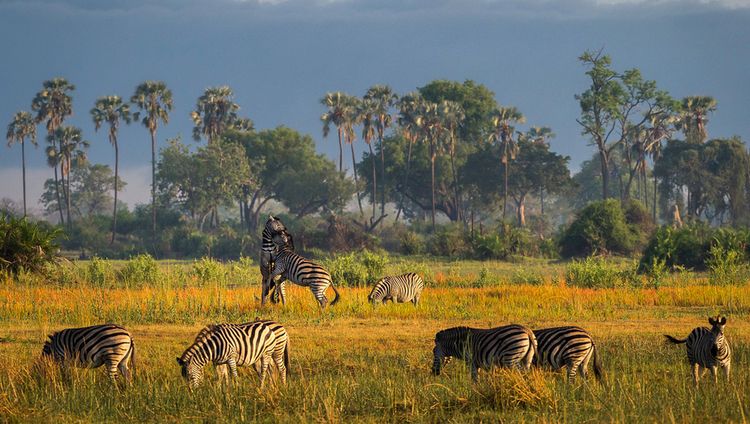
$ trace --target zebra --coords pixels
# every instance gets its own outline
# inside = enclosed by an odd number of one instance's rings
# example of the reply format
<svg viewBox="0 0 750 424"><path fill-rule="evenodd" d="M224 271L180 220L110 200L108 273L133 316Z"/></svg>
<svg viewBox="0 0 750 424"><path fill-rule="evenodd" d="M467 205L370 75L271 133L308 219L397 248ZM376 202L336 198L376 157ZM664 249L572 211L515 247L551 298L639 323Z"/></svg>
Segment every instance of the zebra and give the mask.
<svg viewBox="0 0 750 424"><path fill-rule="evenodd" d="M385 304L389 300L395 303L402 303L411 301L415 306L418 304L421 293L424 287L423 279L417 273L408 273L397 276L388 276L381 279L376 283L368 297L368 300L373 303L381 301Z"/></svg>
<svg viewBox="0 0 750 424"><path fill-rule="evenodd" d="M479 329L467 327L455 327L443 330L436 334L433 352L434 357L432 371L433 375L440 375L441 367L451 357L463 359L470 368L472 380L477 381L479 368L488 369L494 365L529 370L533 359L537 354L537 342L533 332L525 326L514 324L504 326L490 329Z"/></svg>
<svg viewBox="0 0 750 424"><path fill-rule="evenodd" d="M585 379L589 361L593 358L593 367L595 375L598 381L603 381L603 372L598 351L591 335L585 330L575 325L535 330L533 331L538 344L538 360L533 361L538 365L552 367L555 371L567 366L567 378L569 382L575 378L578 370Z"/></svg>
<svg viewBox="0 0 750 424"><path fill-rule="evenodd" d="M728 340L724 337L724 328L727 321L726 317L721 317L717 316L716 318L709 317L708 320L712 327L710 329L705 327L697 327L693 329L686 339L678 339L669 335L664 335L668 341L674 344L686 343L688 360L692 368L693 377L695 385L697 386L701 375L705 373L706 369L710 369L716 383L718 382L717 369L720 365L723 369L727 380L729 379L731 364L731 351ZM703 368L702 373L698 372Z"/></svg>
<svg viewBox="0 0 750 424"><path fill-rule="evenodd" d="M274 358L283 357L283 361L281 363L274 361L279 372L282 383L286 384L287 377L289 372L289 339L287 331L280 323L270 320L263 320L256 316L255 322L260 322L266 324L274 333L276 337L276 343L273 355ZM258 363L255 364L256 372L259 372Z"/></svg>
<svg viewBox="0 0 750 424"><path fill-rule="evenodd" d="M128 383L132 383L136 368L135 362L136 358L134 341L131 334L124 328L115 324L104 324L80 328L69 328L50 334L42 349L42 358L51 360L59 364L63 369L70 364L80 368L95 368L105 365L108 374L113 383L117 380L118 370Z"/></svg>
<svg viewBox="0 0 750 424"><path fill-rule="evenodd" d="M289 246L294 252L294 244L292 236L288 231L280 219L270 215L262 232L260 258L259 265L262 276L263 289L265 293L271 293L271 303L277 303L280 296L285 300L285 289L283 283L276 285L272 279L268 287L265 286L269 275L273 269L272 255L275 246L273 242L273 237L278 234L286 234ZM266 295L261 298L262 304L265 304Z"/></svg>
<svg viewBox="0 0 750 424"><path fill-rule="evenodd" d="M209 361L214 363L220 381L229 381L229 374L233 378L238 377L237 366L253 365L260 360L260 367L258 371L261 387L263 386L268 367L273 359L279 370L286 370L286 366L282 355L278 355L276 336L271 326L263 322L252 322L240 324L211 324L202 329L191 346L187 348L181 356L177 358L177 362L180 366L182 375L187 382L190 389L196 388L203 378L203 368ZM285 375L282 375L282 381L285 381Z"/></svg>
<svg viewBox="0 0 750 424"><path fill-rule="evenodd" d="M329 272L321 266L299 255L292 251L288 243L288 239L286 235L282 233L277 235L273 238L275 246L272 262L274 263L274 269L267 279L265 287L270 286L270 282L277 276L282 276L278 283L279 287L287 279L296 284L309 287L322 309L329 303L324 293L330 285L336 295L330 304L335 305L339 299L339 292L333 284L331 276ZM282 303L285 303L285 292L281 290ZM264 297L268 293L263 293Z"/></svg>

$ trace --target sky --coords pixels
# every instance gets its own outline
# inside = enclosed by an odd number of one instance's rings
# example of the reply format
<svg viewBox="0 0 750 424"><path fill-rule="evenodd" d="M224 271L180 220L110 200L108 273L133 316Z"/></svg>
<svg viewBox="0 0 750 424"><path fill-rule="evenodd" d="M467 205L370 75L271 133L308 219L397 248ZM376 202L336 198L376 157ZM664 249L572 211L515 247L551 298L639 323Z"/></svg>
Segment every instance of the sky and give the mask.
<svg viewBox="0 0 750 424"><path fill-rule="evenodd" d="M572 172L594 153L575 120L581 112L574 96L587 88L585 69L576 58L585 50L602 50L611 56L616 70L636 67L675 97L710 95L718 99L718 110L710 117L709 134L713 137L739 136L750 141L750 0L333 0L0 0L0 123L4 129L16 111L26 110L45 79L61 76L75 84L74 115L66 123L81 127L92 146L88 155L93 162L112 164L115 156L104 131L95 132L89 112L98 96L116 94L129 99L136 85L145 80L164 80L173 92L175 106L168 124L158 130L159 147L178 135L192 146L190 113L205 87L229 84L244 116L253 119L257 130L285 125L314 137L319 150L332 158L337 156L337 140L322 138L319 99L329 90L361 95L373 84L387 84L403 94L436 79L473 80L493 90L500 105L515 105L527 116L527 125L550 126L556 134L551 149L571 157ZM141 125L131 125L120 130L121 175L128 184L121 198L131 205L148 201L150 148L148 132ZM20 147L0 148L0 198L21 199ZM37 209L44 179L52 177L41 148L27 150L28 195L32 209ZM39 126L40 142L46 132Z"/></svg>

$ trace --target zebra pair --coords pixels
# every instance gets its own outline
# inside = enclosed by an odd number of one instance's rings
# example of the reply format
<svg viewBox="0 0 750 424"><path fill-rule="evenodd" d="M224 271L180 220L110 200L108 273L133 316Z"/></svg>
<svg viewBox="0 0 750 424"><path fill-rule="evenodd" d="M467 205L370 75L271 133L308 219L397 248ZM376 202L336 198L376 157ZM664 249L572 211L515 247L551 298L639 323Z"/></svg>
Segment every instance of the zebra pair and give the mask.
<svg viewBox="0 0 750 424"><path fill-rule="evenodd" d="M280 299L285 299L285 291L283 282L276 285L273 278L266 288L266 282L274 268L274 264L272 258L275 248L273 237L280 234L285 234L288 238L288 247L293 251L295 250L292 236L288 231L282 221L270 214L262 233L259 265L262 277L262 286L265 294L270 294L271 302L276 304ZM262 303L265 303L265 296L262 296Z"/></svg>
<svg viewBox="0 0 750 424"><path fill-rule="evenodd" d="M456 327L440 331L436 334L433 352L433 374L439 375L441 368L450 357L462 358L470 368L472 379L476 381L479 369L488 369L496 365L510 368L529 369L533 363L539 366L547 366L557 370L567 366L568 382L575 378L577 371L585 378L589 361L593 358L595 376L601 381L604 377L597 348L591 336L580 327L571 326L543 329L532 331L524 326L514 324L490 329L478 329L466 327Z"/></svg>
<svg viewBox="0 0 750 424"><path fill-rule="evenodd" d="M701 375L710 369L714 379L715 384L718 381L717 368L721 366L728 381L729 379L731 364L731 349L727 340L724 335L724 328L727 321L726 317L721 317L717 316L716 318L709 317L708 321L711 325L711 329L704 327L697 327L693 329L686 339L678 339L669 335L664 335L668 341L674 344L680 344L685 343L687 347L687 354L688 360L692 368L692 372L695 385L698 385Z"/></svg>
<svg viewBox="0 0 750 424"><path fill-rule="evenodd" d="M202 381L204 366L210 362L214 364L220 381L229 381L229 376L235 379L238 375L237 366L254 366L263 386L268 369L272 362L276 365L282 383L286 385L287 373L289 366L289 340L287 332L281 324L272 321L255 319L256 321L240 324L215 324L209 325L200 331L193 342L177 360L181 368L181 374L192 390Z"/></svg>
<svg viewBox="0 0 750 424"><path fill-rule="evenodd" d="M399 303L412 302L415 306L418 304L424 285L422 278L417 273L408 273L404 275L384 277L377 282L368 296L368 300L372 303L381 302L385 304L389 300L395 303Z"/></svg>
<svg viewBox="0 0 750 424"><path fill-rule="evenodd" d="M115 324L105 324L79 328L66 329L50 334L42 349L42 358L56 362L65 370L70 365L81 368L97 368L104 365L111 380L116 382L119 371L128 383L132 383L136 368L135 359L135 346L131 334L124 328Z"/></svg>

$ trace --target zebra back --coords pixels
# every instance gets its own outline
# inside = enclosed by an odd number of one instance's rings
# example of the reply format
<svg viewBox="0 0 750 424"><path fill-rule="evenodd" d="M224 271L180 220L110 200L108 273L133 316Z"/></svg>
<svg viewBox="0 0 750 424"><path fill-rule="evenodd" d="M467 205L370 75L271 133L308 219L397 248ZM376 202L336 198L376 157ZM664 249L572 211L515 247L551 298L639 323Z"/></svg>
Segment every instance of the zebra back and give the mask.
<svg viewBox="0 0 750 424"><path fill-rule="evenodd" d="M390 299L394 301L402 302L415 301L419 296L424 287L423 279L417 273L407 273L396 276L388 276L381 279L377 282L368 296L368 300L373 303Z"/></svg>
<svg viewBox="0 0 750 424"><path fill-rule="evenodd" d="M603 373L594 341L590 334L581 327L573 326L558 327L534 330L534 334L537 340L539 355L535 362L539 365L548 366L556 370L568 366L568 378L572 379L576 374L576 370L580 367L584 376L589 360L594 358L594 371L597 379L603 380Z"/></svg>

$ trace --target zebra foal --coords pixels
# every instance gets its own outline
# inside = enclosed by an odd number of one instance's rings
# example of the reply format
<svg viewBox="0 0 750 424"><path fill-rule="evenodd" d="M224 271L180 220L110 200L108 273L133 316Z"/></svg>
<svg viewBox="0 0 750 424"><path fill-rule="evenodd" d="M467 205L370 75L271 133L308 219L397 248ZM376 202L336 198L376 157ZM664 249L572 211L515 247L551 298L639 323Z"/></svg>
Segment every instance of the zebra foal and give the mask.
<svg viewBox="0 0 750 424"><path fill-rule="evenodd" d="M443 330L436 333L432 371L433 375L439 375L442 367L449 358L453 357L463 359L470 368L472 379L477 381L479 369L488 369L495 365L510 368L529 369L533 359L537 354L537 341L532 331L525 326L514 324L490 329L479 329L467 327L456 327Z"/></svg>
<svg viewBox="0 0 750 424"><path fill-rule="evenodd" d="M678 339L669 335L664 335L668 341L674 344L679 344L686 343L688 360L692 368L692 372L695 385L697 386L701 375L708 369L710 369L716 383L718 382L717 369L719 366L723 368L726 379L729 380L731 364L731 350L728 342L724 335L724 328L727 321L726 317L721 317L717 316L716 318L709 317L708 321L711 325L711 329L704 327L697 327L693 329L686 339Z"/></svg>
<svg viewBox="0 0 750 424"><path fill-rule="evenodd" d="M567 378L569 382L575 378L578 370L585 379L587 372L588 364L593 358L593 365L594 373L598 381L603 381L603 373L598 350L590 334L585 330L576 326L564 326L537 330L533 331L537 341L538 349L538 357L535 363L541 366L548 366L555 370L567 367Z"/></svg>
<svg viewBox="0 0 750 424"><path fill-rule="evenodd" d="M235 379L238 375L237 367L253 365L260 361L260 367L258 373L262 387L271 361L275 362L282 375L282 381L285 381L285 375L286 367L283 356L277 350L277 339L272 327L263 322L252 322L241 324L215 324L209 325L200 331L192 345L177 359L183 377L191 389L195 388L203 379L203 367L210 362L214 364L220 381L229 380L229 376Z"/></svg>
<svg viewBox="0 0 750 424"><path fill-rule="evenodd" d="M390 276L382 278L376 283L368 297L368 301L372 303L381 302L385 304L389 300L395 303L399 303L412 302L415 306L418 304L424 285L422 278L417 273L408 273L398 276Z"/></svg>
<svg viewBox="0 0 750 424"><path fill-rule="evenodd" d="M131 384L135 370L135 346L131 334L124 328L115 324L105 324L79 328L71 328L50 334L42 349L42 357L53 361L63 366L71 365L81 368L96 368L104 365L111 380L116 383L118 372L123 375L127 382Z"/></svg>

